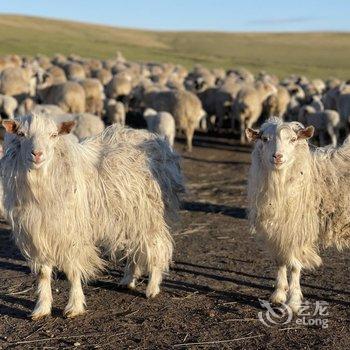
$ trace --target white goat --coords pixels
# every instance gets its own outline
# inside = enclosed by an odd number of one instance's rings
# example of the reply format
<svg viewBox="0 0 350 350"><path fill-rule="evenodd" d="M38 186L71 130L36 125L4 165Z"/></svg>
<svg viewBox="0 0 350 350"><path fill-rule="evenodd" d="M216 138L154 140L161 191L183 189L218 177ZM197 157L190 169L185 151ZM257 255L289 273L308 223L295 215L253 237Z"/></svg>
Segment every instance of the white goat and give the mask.
<svg viewBox="0 0 350 350"><path fill-rule="evenodd" d="M173 153L164 141L147 131L138 131L117 126L111 126L102 133L79 143L64 135L73 127L75 121L63 122L58 128L53 120L38 114L2 122L7 132L5 139L5 155L0 162L3 175L5 211L11 223L16 243L34 271L38 272L38 301L32 315L33 320L50 314L52 301L50 282L53 267L64 271L71 285L69 300L64 312L67 317L74 317L84 312L85 299L80 282L94 277L106 265L101 255L102 248L113 258L121 250L127 260L124 277L120 283L134 289L137 278L144 274L150 274L145 296L154 297L158 294L163 272L167 271L172 257L173 245L170 228L176 216L179 203L179 195L184 189L177 155Z"/></svg>
<svg viewBox="0 0 350 350"><path fill-rule="evenodd" d="M257 233L266 243L278 266L276 288L270 300L275 303L285 303L289 292L288 304L294 312L298 312L301 304L302 296L300 284L300 275L302 268L311 269L321 265L321 260L318 250L320 245L328 246L333 244L339 249L350 245L350 196L349 192L350 182L350 144L346 143L340 148L317 148L311 151L306 140L312 136L314 130L312 126L305 128L299 122L283 123L280 119L274 118L263 124L260 131L250 129L246 130L247 139L256 141L253 153L248 185L249 213L249 220L252 231ZM287 268L291 269L291 278L288 286L287 273Z"/></svg>
<svg viewBox="0 0 350 350"><path fill-rule="evenodd" d="M175 136L176 132L175 121L173 117L170 113L166 112L158 112L151 108L147 108L144 112L143 115L147 123L147 127L149 131L156 133L164 137L168 143L173 149Z"/></svg>

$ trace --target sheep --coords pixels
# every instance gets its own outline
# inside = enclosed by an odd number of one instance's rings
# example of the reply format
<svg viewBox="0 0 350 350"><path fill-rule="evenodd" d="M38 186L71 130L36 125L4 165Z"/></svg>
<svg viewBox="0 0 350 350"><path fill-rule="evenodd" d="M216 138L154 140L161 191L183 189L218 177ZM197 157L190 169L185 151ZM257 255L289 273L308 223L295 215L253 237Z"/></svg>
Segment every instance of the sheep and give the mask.
<svg viewBox="0 0 350 350"><path fill-rule="evenodd" d="M233 102L233 98L231 94L219 88L209 88L197 94L202 103L203 108L210 120L214 115L216 120L219 128L223 126L224 119L226 115L229 115Z"/></svg>
<svg viewBox="0 0 350 350"><path fill-rule="evenodd" d="M84 80L80 81L80 83L84 89L85 93L86 101L86 112L100 116L102 115L103 109L103 102L105 98L103 86L99 80L94 78L89 78Z"/></svg>
<svg viewBox="0 0 350 350"><path fill-rule="evenodd" d="M326 82L326 91L328 91L337 87L342 83L340 79L336 78L332 77L334 78L329 78Z"/></svg>
<svg viewBox="0 0 350 350"><path fill-rule="evenodd" d="M280 117L278 118L283 118L285 115L291 99L288 91L285 87L281 86L277 86L277 93L271 95L265 100L264 105L266 112L268 117L275 116Z"/></svg>
<svg viewBox="0 0 350 350"><path fill-rule="evenodd" d="M30 112L36 114L43 114L49 116L58 123L70 121L74 121L75 124L70 133L75 136L79 141L87 137L94 136L102 132L105 128L104 124L100 117L87 113L69 114L65 114L63 110L56 105L41 104L35 105L32 100L27 99L24 100L25 104L22 103L17 112L17 116L28 115Z"/></svg>
<svg viewBox="0 0 350 350"><path fill-rule="evenodd" d="M192 142L195 129L199 126L201 119L206 116L199 99L196 95L188 91L182 90L177 90L173 91L152 91L145 94L144 99L145 108L151 108L157 111L165 111L170 113L174 117L176 126L185 133L187 144L187 149L190 153L192 150Z"/></svg>
<svg viewBox="0 0 350 350"><path fill-rule="evenodd" d="M222 68L213 68L212 71L212 73L215 77L216 81L216 85L221 82L225 80L226 76L226 71Z"/></svg>
<svg viewBox="0 0 350 350"><path fill-rule="evenodd" d="M93 72L92 75L93 78L97 78L102 84L102 85L106 86L112 79L113 78L112 73L108 70L104 68L98 70Z"/></svg>
<svg viewBox="0 0 350 350"><path fill-rule="evenodd" d="M324 109L328 109L337 110L337 101L339 94L339 86L337 86L330 88L322 97L322 99L321 99L324 106Z"/></svg>
<svg viewBox="0 0 350 350"><path fill-rule="evenodd" d="M317 110L311 106L304 106L299 110L298 121L301 123L308 126L312 125L315 129L315 134L319 135L320 146L324 146L327 144L326 139L326 135L330 136L331 144L335 147L337 144L337 140L339 139L339 135L340 117L338 112L333 110L326 110L319 112L315 111Z"/></svg>
<svg viewBox="0 0 350 350"><path fill-rule="evenodd" d="M61 108L56 105L46 104L37 104L30 98L26 98L26 99L22 101L17 110L16 115L19 116L27 115L31 112L38 114L44 114L59 115L64 114L64 112Z"/></svg>
<svg viewBox="0 0 350 350"><path fill-rule="evenodd" d="M349 134L350 109L350 84L345 84L341 86L336 90L336 106L341 118L341 123L346 132L346 134Z"/></svg>
<svg viewBox="0 0 350 350"><path fill-rule="evenodd" d="M17 55L16 57L12 56L3 56L5 57L0 57L0 72L8 68L15 68L20 67L22 63L19 57Z"/></svg>
<svg viewBox="0 0 350 350"><path fill-rule="evenodd" d="M72 114L57 114L47 113L56 123L69 122L67 121L74 122L74 126L72 127L71 132L73 134L80 140L82 140L88 137L94 136L100 134L105 128L104 124L100 117L88 113ZM40 111L45 113L47 111L43 110L45 111Z"/></svg>
<svg viewBox="0 0 350 350"><path fill-rule="evenodd" d="M125 125L126 113L125 108L123 103L110 98L107 102L106 109L106 115L107 121L111 124L116 123L120 125Z"/></svg>
<svg viewBox="0 0 350 350"><path fill-rule="evenodd" d="M279 80L277 76L275 75L271 75L264 71L260 71L256 79L258 81L269 83L270 83L276 86L279 84Z"/></svg>
<svg viewBox="0 0 350 350"><path fill-rule="evenodd" d="M34 63L35 61L39 66L45 70L50 69L48 68L52 67L52 64L49 57L41 54L37 54L39 55L36 55Z"/></svg>
<svg viewBox="0 0 350 350"><path fill-rule="evenodd" d="M86 74L84 69L82 65L78 63L74 62L68 62L64 67L65 72L68 79L68 80L77 81L78 81L82 80L86 78Z"/></svg>
<svg viewBox="0 0 350 350"><path fill-rule="evenodd" d="M67 79L65 73L63 69L57 66L53 66L47 70L47 74L51 75L53 81L52 82L53 85L64 83L68 80Z"/></svg>
<svg viewBox="0 0 350 350"><path fill-rule="evenodd" d="M246 69L242 67L236 69L232 69L227 72L227 76L232 76L247 83L253 83L254 81L254 75Z"/></svg>
<svg viewBox="0 0 350 350"><path fill-rule="evenodd" d="M89 67L91 72L95 72L103 68L102 66L102 62L100 60L96 59L89 59L86 63Z"/></svg>
<svg viewBox="0 0 350 350"><path fill-rule="evenodd" d="M76 82L68 81L62 84L52 85L50 78L37 87L38 89L37 94L40 100L46 104L54 104L59 106L64 112L71 113L83 113L85 110L86 101L85 92L83 88L80 84Z"/></svg>
<svg viewBox="0 0 350 350"><path fill-rule="evenodd" d="M313 135L314 129L311 125L306 128L298 122L284 122L278 118L272 118L262 125L260 130L246 129L247 139L255 142L248 182L249 222L251 231L264 241L272 257L276 261L278 268L275 290L270 299L274 303L287 303L296 314L300 308L302 299L300 283L300 274L302 269L312 269L318 267L322 261L319 255L319 247L333 245L340 249L350 246L350 217L349 213L350 201L349 191L350 181L350 142L338 148L309 148L307 141ZM287 269L291 270L291 278L288 286Z"/></svg>
<svg viewBox="0 0 350 350"><path fill-rule="evenodd" d="M247 87L242 89L238 94L235 102L233 108L233 114L235 119L239 121L240 127L240 140L242 144L246 143L245 133L245 129L253 126L257 121L262 111L263 103L267 98L273 94L277 93L276 87L269 83L258 82L255 87Z"/></svg>
<svg viewBox="0 0 350 350"><path fill-rule="evenodd" d="M32 109L21 115L25 115L30 114L27 112L31 112L35 114L49 114L54 116L55 115L60 115L64 114L64 112L61 108L56 105L46 104L39 104L35 106Z"/></svg>
<svg viewBox="0 0 350 350"><path fill-rule="evenodd" d="M198 95L202 103L203 107L207 114L209 118L215 116L217 126L220 128L223 126L224 122L225 116L231 116L232 107L233 103L239 92L243 87L242 82L231 76L225 79L220 87L211 88L207 89L200 93ZM234 128L234 123L231 117L231 127Z"/></svg>
<svg viewBox="0 0 350 350"><path fill-rule="evenodd" d="M129 129L113 125L97 136L78 143L65 136L74 124L69 121L58 126L48 117L41 115L32 115L2 123L6 129L5 156L1 159L2 179L4 187L5 213L10 219L15 242L38 277L38 300L31 317L36 320L51 314L52 295L50 282L53 268L64 271L70 283L69 300L63 314L71 318L85 313L85 299L81 283L94 278L105 266L105 261L102 257L102 250L112 258L121 252L126 260L126 268L121 284L133 289L138 278L145 274L149 275L146 296L153 299L159 292L163 273L167 271L172 257L173 243L170 230L177 217L179 198L184 188L178 157L162 139L148 132Z"/></svg>
<svg viewBox="0 0 350 350"><path fill-rule="evenodd" d="M106 94L108 98L122 98L129 95L132 90L133 85L132 84L132 78L130 74L126 72L121 72L114 76L111 80L107 85L106 88Z"/></svg>
<svg viewBox="0 0 350 350"><path fill-rule="evenodd" d="M5 95L0 95L0 112L8 118L12 119L14 118L15 112L18 106L18 102L17 101L14 97Z"/></svg>
<svg viewBox="0 0 350 350"><path fill-rule="evenodd" d="M13 68L7 68L2 71L0 75L0 93L6 95L15 97L20 100L30 95L31 95L31 77L28 76L29 71L24 71L24 69L17 67Z"/></svg>
<svg viewBox="0 0 350 350"><path fill-rule="evenodd" d="M176 66L178 67L173 67L172 71L171 71L167 77L166 86L173 89L182 89L184 86L184 80L186 76L187 75L184 75L185 72L182 67Z"/></svg>
<svg viewBox="0 0 350 350"><path fill-rule="evenodd" d="M161 111L162 112L158 112L150 108L148 108L144 111L143 116L147 123L147 127L149 131L156 133L164 137L168 143L173 149L176 131L175 122L173 117L170 113Z"/></svg>
<svg viewBox="0 0 350 350"><path fill-rule="evenodd" d="M314 87L316 91L316 93L321 95L326 89L326 85L324 81L320 79L314 79L312 82L312 84Z"/></svg>
<svg viewBox="0 0 350 350"><path fill-rule="evenodd" d="M19 105L16 112L16 115L26 115L34 108L35 104L35 103L33 99L29 97L28 97L24 99Z"/></svg>
<svg viewBox="0 0 350 350"><path fill-rule="evenodd" d="M67 57L59 53L58 53L56 54L55 54L52 60L52 63L55 65L62 67L66 64L68 60L67 61Z"/></svg>
<svg viewBox="0 0 350 350"><path fill-rule="evenodd" d="M314 95L311 100L310 105L311 106L314 108L316 112L320 112L325 110L324 105L322 101L322 97L319 95Z"/></svg>
<svg viewBox="0 0 350 350"><path fill-rule="evenodd" d="M207 68L200 66L202 65L197 65L192 72L187 75L185 82L185 87L189 90L193 92L198 92L196 93L202 92L207 89L215 87L216 79L215 75L210 72Z"/></svg>

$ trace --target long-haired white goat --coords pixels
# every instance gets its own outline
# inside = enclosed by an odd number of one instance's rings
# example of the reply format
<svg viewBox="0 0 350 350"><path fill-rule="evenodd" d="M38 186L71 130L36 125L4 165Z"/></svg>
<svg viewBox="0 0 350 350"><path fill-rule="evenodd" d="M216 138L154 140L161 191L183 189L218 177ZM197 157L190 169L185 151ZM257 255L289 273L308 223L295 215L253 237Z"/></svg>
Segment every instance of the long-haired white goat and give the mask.
<svg viewBox="0 0 350 350"><path fill-rule="evenodd" d="M64 271L71 285L69 300L64 312L67 317L73 317L83 313L85 301L81 283L94 277L105 265L100 249L105 248L112 257L121 250L127 259L126 269L121 284L134 288L137 278L144 274L150 274L145 296L153 297L158 294L163 272L167 271L172 257L173 245L170 228L176 217L179 201L179 195L184 189L178 156L172 152L166 142L145 131L138 131L116 126L109 127L103 133L79 143L65 135L73 126L74 122L66 122L58 126L50 119L40 114L2 122L7 132L5 138L5 154L1 162L4 190L4 201L6 213L11 222L16 243L38 276L38 301L32 315L34 319L50 314L52 301L50 282L53 267Z"/></svg>
<svg viewBox="0 0 350 350"><path fill-rule="evenodd" d="M320 148L310 149L307 141L313 134L314 130L312 126L306 128L298 122L285 123L277 118L272 118L262 125L260 131L247 128L246 133L248 139L255 142L248 184L249 218L251 229L264 240L278 266L275 292L270 296L273 303L288 303L292 310L297 313L301 306L302 296L300 284L300 275L302 268L311 269L320 265L319 247L333 245L340 249L350 246L350 144L346 143L338 148ZM287 278L287 269L290 269L291 275L289 284Z"/></svg>

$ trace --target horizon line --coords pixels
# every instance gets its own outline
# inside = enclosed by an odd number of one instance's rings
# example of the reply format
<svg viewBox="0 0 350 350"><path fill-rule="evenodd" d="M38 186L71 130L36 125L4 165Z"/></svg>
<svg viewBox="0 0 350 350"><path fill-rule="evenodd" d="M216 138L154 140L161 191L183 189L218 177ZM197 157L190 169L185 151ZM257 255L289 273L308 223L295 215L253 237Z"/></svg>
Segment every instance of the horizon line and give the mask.
<svg viewBox="0 0 350 350"><path fill-rule="evenodd" d="M92 22L67 18L56 17L54 16L50 17L33 15L29 14L15 13L10 13L0 12L0 16L33 18L34 19L40 19L50 21L67 22L80 24L85 25L93 25L97 26L123 30L144 31L149 32L172 33L207 33L230 34L308 34L328 34L326 33L335 34L350 34L350 30L325 29L305 30L273 30L269 31L259 30L253 30L249 31L245 30L234 30L204 29L157 29L137 27L121 26L97 22Z"/></svg>

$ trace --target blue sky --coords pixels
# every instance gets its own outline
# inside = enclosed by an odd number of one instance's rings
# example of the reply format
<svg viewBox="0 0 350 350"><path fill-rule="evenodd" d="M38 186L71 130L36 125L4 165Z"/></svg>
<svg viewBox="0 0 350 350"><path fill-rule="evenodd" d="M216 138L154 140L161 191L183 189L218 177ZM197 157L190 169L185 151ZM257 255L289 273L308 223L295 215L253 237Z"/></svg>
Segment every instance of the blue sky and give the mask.
<svg viewBox="0 0 350 350"><path fill-rule="evenodd" d="M169 0L97 0L11 0L0 2L0 13L14 13L48 17L66 19L125 27L167 30L205 30L228 31L350 31L350 0L306 0L302 1L298 0L263 0Z"/></svg>

